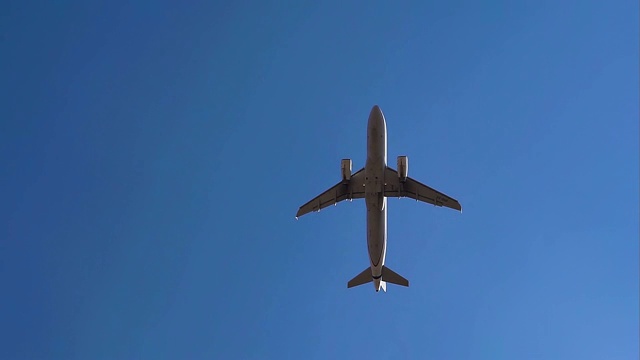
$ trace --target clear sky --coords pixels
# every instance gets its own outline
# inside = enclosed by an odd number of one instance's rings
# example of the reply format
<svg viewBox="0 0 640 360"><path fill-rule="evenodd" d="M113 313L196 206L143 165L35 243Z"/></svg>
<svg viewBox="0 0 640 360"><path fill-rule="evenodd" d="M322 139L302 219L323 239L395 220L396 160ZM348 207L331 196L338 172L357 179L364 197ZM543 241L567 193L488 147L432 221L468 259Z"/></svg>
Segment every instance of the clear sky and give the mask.
<svg viewBox="0 0 640 360"><path fill-rule="evenodd" d="M145 1L133 2L10 1L3 3L0 21L0 359L638 359L639 310L638 1L543 1L286 2ZM461 201L463 213L405 199L389 199L387 266L410 280L410 288L389 285L386 293L376 293L370 284L348 290L345 283L367 266L364 201L352 201L294 220L298 207L339 180L340 158L352 158L355 171L364 165L367 117L374 103L380 106L387 120L389 160L395 167L396 155L409 155L409 175Z"/></svg>

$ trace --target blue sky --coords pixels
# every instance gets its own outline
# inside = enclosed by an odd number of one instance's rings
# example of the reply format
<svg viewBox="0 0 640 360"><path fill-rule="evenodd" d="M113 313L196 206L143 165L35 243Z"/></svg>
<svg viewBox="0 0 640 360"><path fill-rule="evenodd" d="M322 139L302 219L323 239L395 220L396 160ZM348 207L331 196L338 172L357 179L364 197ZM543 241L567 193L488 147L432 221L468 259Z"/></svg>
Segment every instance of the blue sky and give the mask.
<svg viewBox="0 0 640 360"><path fill-rule="evenodd" d="M638 359L638 217L638 98L638 1L462 2L260 2L231 4L227 2L48 2L8 1L0 12L0 193L0 359L326 359L330 358L485 359ZM340 158L353 158L355 171L364 165L367 115L375 103L386 114L390 163L399 155L409 155L409 175L461 201L463 213L403 199L389 199L387 266L411 280L409 289L390 285L387 293L375 293L371 285L348 289L345 283L367 266L364 202L354 201L294 220L298 207L339 180Z"/></svg>

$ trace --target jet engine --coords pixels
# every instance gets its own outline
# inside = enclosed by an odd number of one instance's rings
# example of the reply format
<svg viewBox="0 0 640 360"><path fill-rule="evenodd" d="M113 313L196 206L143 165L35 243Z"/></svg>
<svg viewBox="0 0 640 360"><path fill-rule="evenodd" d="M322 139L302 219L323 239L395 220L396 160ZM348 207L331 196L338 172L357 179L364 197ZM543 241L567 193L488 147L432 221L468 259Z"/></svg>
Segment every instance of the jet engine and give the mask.
<svg viewBox="0 0 640 360"><path fill-rule="evenodd" d="M397 159L397 170L398 176L401 182L407 181L406 180L408 176L408 157L406 156L398 156Z"/></svg>
<svg viewBox="0 0 640 360"><path fill-rule="evenodd" d="M341 172L342 180L344 181L348 181L351 179L352 171L352 160L350 159L342 159L341 162Z"/></svg>

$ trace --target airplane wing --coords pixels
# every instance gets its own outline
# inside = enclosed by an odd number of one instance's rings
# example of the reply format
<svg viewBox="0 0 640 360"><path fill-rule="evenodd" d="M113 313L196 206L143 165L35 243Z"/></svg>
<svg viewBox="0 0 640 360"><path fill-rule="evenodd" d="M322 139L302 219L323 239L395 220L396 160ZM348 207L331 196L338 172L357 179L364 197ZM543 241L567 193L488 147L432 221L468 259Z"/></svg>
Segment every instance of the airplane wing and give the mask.
<svg viewBox="0 0 640 360"><path fill-rule="evenodd" d="M385 196L390 197L407 197L438 206L444 206L456 210L462 211L460 203L456 200L446 195L411 178L409 176L404 183L400 181L397 171L389 167L387 167L385 174Z"/></svg>
<svg viewBox="0 0 640 360"><path fill-rule="evenodd" d="M350 181L342 181L332 187L308 202L300 207L296 215L297 218L310 212L317 211L331 205L334 205L341 201L348 199L364 198L365 191L364 188L365 179L364 172L364 167L351 176Z"/></svg>

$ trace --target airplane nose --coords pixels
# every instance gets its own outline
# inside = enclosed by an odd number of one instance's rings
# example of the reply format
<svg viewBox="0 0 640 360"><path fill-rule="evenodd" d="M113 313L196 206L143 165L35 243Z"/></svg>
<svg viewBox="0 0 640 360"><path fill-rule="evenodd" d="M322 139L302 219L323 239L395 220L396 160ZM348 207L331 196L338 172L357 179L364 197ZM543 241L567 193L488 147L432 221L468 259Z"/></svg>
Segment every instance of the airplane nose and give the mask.
<svg viewBox="0 0 640 360"><path fill-rule="evenodd" d="M375 128L386 128L386 124L383 113L378 105L374 105L372 109L371 110L369 118L368 123L370 129Z"/></svg>
<svg viewBox="0 0 640 360"><path fill-rule="evenodd" d="M370 113L370 118L378 118L382 117L382 112L379 106L378 105L374 105Z"/></svg>

